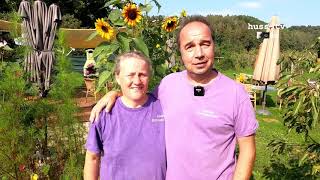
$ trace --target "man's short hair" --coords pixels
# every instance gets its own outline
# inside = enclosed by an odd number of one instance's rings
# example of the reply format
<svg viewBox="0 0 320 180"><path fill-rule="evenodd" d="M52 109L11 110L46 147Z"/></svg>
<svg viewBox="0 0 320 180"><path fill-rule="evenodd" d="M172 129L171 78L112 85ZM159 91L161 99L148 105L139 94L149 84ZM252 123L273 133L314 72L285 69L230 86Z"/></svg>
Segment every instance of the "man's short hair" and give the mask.
<svg viewBox="0 0 320 180"><path fill-rule="evenodd" d="M176 40L178 45L179 50L180 48L180 34L183 28L190 23L195 22L199 22L204 24L207 25L210 30L213 41L214 39L214 32L212 26L204 16L198 15L192 15L194 16L189 16L185 18L184 19L181 23L179 28L177 32Z"/></svg>
<svg viewBox="0 0 320 180"><path fill-rule="evenodd" d="M141 52L137 51L130 51L132 52L128 52L120 54L115 58L115 74L118 75L119 75L120 71L120 65L121 61L122 61L129 58L134 58L142 60L146 62L148 66L149 70L149 75L151 76L153 71L152 70L152 65L150 59Z"/></svg>

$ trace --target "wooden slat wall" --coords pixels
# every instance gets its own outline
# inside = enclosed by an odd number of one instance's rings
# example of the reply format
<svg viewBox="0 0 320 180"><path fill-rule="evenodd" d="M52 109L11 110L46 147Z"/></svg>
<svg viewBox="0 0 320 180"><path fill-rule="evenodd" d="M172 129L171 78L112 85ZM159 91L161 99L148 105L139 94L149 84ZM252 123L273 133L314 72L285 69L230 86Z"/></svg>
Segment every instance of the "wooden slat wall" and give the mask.
<svg viewBox="0 0 320 180"><path fill-rule="evenodd" d="M84 56L73 56L69 57L71 62L73 71L78 72L82 74L83 74L83 67L85 63L86 59L86 57Z"/></svg>

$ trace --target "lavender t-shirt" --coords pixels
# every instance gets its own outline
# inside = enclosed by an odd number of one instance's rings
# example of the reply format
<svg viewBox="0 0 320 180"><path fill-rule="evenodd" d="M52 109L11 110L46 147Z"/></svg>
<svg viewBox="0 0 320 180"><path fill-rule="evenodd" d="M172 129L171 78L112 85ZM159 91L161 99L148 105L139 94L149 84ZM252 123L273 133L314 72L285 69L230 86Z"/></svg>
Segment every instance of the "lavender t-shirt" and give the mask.
<svg viewBox="0 0 320 180"><path fill-rule="evenodd" d="M115 105L110 113L107 113L103 110L100 114L99 121L92 124L91 123L86 145L87 150L94 153L101 153L100 179L121 180L164 180L166 171L166 160L164 134L164 120L162 110L159 101L155 99L152 95L149 95L148 101L141 108L129 108L124 105L120 98L117 99Z"/></svg>
<svg viewBox="0 0 320 180"><path fill-rule="evenodd" d="M188 82L186 71L174 73L167 76L162 80L159 86L154 92L161 103L166 121L165 126L165 131L167 158L167 180L209 180L218 179L227 180L232 179L236 163L235 154L236 138L247 136L254 134L258 126L250 99L244 88L239 84L220 73L214 80L204 87L205 91L205 96L194 96L194 87Z"/></svg>

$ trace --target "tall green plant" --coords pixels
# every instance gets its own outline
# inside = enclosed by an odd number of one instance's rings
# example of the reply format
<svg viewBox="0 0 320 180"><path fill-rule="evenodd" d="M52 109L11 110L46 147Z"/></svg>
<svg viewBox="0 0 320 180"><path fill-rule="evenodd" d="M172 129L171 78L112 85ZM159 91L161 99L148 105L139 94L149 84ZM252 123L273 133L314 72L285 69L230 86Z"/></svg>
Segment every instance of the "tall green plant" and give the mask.
<svg viewBox="0 0 320 180"><path fill-rule="evenodd" d="M25 80L27 76L22 69L22 61L24 54L28 52L25 47L17 47L11 52L15 53L11 56L5 56L3 60L0 63L1 68L0 77L0 94L1 98L0 105L0 130L1 134L0 141L0 161L2 162L0 166L0 175L2 178L21 179L28 177L34 172L38 162L43 157L37 156L41 154L43 149L41 145L43 141L45 132L43 128L39 128L43 123L43 118L51 108L46 108L46 112L42 112L43 108L39 105L47 102L43 101L28 101L25 95L34 95L32 90L32 85ZM15 13L11 13L11 20L14 24L11 35L13 39L18 36L17 25L19 18Z"/></svg>
<svg viewBox="0 0 320 180"><path fill-rule="evenodd" d="M36 125L33 118L30 118L30 112L34 111L32 102L26 102L24 99L24 89L26 86L26 82L22 76L23 72L18 63L13 63L6 66L4 73L0 80L1 99L0 104L0 160L2 163L0 165L0 175L2 178L21 179L28 176L28 172L25 170L29 169L32 165L31 161L32 155L36 150L37 143L36 139L39 138L41 133L37 133Z"/></svg>
<svg viewBox="0 0 320 180"><path fill-rule="evenodd" d="M115 7L110 13L108 17L103 19L98 19L96 23L96 32L91 35L88 39L94 38L99 33L106 41L100 44L94 51L94 56L97 61L97 67L100 73L97 87L97 91L101 91L109 83L116 84L113 73L114 69L114 60L115 56L121 53L136 50L143 52L146 56L151 58L155 77L151 83L151 89L163 77L170 72L177 71L180 67L180 63L176 60L178 55L175 41L174 32L178 24L179 19L177 16L173 16L166 18L160 17L149 17L148 12L152 9L152 5L149 3L136 5L136 4L130 1L111 1L106 5ZM160 4L156 1L153 1L160 9Z"/></svg>
<svg viewBox="0 0 320 180"><path fill-rule="evenodd" d="M283 66L289 68L294 57L295 61L294 66L304 68L304 71L298 70L288 70L284 71L277 85L279 91L278 95L284 98L284 106L282 110L283 123L287 127L289 132L294 131L299 134L303 134L305 138L304 143L289 142L282 139L274 139L269 145L273 150L274 153L288 156L289 160L289 169L297 168L302 170L299 173L295 172L295 179L302 175L311 179L315 179L320 178L320 141L312 135L312 131L318 131L320 127L319 125L320 101L320 81L319 83L320 75L320 64L317 64L316 59L316 55L311 51L308 53L313 56L305 56L302 54L295 53L294 56L290 56L282 60Z"/></svg>
<svg viewBox="0 0 320 180"><path fill-rule="evenodd" d="M64 35L60 30L55 46L56 50L57 61L55 66L56 74L54 77L54 81L52 85L52 89L49 94L49 98L55 103L54 108L55 116L49 124L49 131L51 131L51 135L48 139L50 152L51 152L51 161L52 165L59 167L60 172L57 174L57 168L51 168L49 173L54 177L58 175L61 177L69 177L69 179L81 179L84 162L84 150L83 150L85 130L83 124L79 122L75 115L79 112L74 98L78 88L82 85L83 82L82 75L78 73L72 72L71 62L67 56L67 52L71 49L65 46Z"/></svg>
<svg viewBox="0 0 320 180"><path fill-rule="evenodd" d="M37 91L31 91L33 85L25 81L27 76L22 69L23 64L16 62L7 62L0 77L0 93L1 97L0 106L0 130L1 134L0 139L0 177L14 179L27 179L31 177L48 178L57 178L82 179L82 170L84 162L84 152L83 148L85 131L83 124L79 122L75 115L78 111L74 97L77 89L82 83L82 75L72 72L70 62L66 55L69 49L64 46L63 35L60 35L55 45L56 54L57 58L55 68L52 89L47 98L40 98L36 95Z"/></svg>

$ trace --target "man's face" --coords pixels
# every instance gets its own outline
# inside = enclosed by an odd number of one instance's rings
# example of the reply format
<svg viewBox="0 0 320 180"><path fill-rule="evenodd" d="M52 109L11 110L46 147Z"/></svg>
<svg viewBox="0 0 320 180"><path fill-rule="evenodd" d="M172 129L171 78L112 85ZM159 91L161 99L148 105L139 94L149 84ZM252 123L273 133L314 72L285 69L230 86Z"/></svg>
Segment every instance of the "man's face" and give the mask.
<svg viewBox="0 0 320 180"><path fill-rule="evenodd" d="M144 99L146 95L147 89L148 91L148 86L150 75L148 63L140 59L134 58L127 58L129 59L125 59L120 62L120 71L118 75L116 75L116 79L121 88L123 95L124 99L125 97L127 101L135 102L139 102L139 101Z"/></svg>
<svg viewBox="0 0 320 180"><path fill-rule="evenodd" d="M213 64L214 58L214 44L213 40L211 36L211 32L208 26L200 22L191 22L182 29L180 33L180 47L181 57L187 71L192 74L197 75L202 75L208 73L211 69Z"/></svg>

